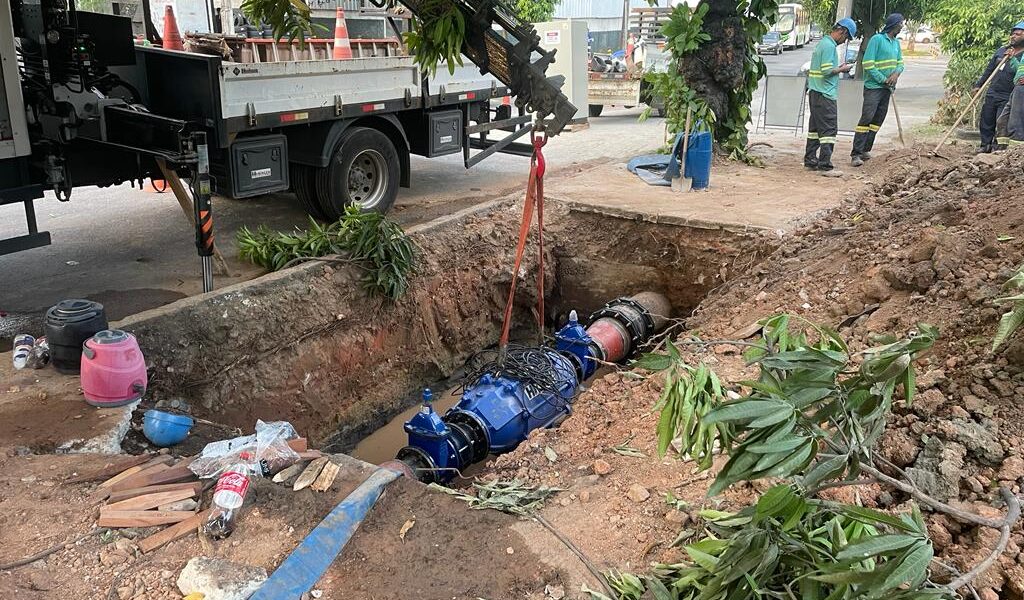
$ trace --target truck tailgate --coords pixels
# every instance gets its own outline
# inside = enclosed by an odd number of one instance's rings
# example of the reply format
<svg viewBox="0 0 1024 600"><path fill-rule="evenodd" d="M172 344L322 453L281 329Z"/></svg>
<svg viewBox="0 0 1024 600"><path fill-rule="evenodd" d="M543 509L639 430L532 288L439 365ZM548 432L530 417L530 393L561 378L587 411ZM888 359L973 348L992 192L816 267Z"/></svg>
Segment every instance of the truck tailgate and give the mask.
<svg viewBox="0 0 1024 600"><path fill-rule="evenodd" d="M630 78L627 74L619 73L590 73L588 83L588 104L597 105L618 105L635 106L640 104L641 79Z"/></svg>

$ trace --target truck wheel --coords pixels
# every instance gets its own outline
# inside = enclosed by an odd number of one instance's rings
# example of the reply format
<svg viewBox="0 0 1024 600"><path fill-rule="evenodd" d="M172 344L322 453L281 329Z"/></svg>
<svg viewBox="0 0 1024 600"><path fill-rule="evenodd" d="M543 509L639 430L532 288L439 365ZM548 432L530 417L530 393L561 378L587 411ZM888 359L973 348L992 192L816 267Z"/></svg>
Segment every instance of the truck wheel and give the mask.
<svg viewBox="0 0 1024 600"><path fill-rule="evenodd" d="M323 221L328 221L326 213L320 205L317 196L314 178L316 173L315 168L305 165L292 163L290 176L293 190L301 207L313 218Z"/></svg>
<svg viewBox="0 0 1024 600"><path fill-rule="evenodd" d="M588 108L589 117L595 118L600 117L603 111L604 105L589 105Z"/></svg>
<svg viewBox="0 0 1024 600"><path fill-rule="evenodd" d="M398 153L388 136L374 129L354 126L343 133L328 167L317 172L316 185L320 204L329 218L340 219L348 205L355 205L366 211L387 212L396 200L401 172Z"/></svg>

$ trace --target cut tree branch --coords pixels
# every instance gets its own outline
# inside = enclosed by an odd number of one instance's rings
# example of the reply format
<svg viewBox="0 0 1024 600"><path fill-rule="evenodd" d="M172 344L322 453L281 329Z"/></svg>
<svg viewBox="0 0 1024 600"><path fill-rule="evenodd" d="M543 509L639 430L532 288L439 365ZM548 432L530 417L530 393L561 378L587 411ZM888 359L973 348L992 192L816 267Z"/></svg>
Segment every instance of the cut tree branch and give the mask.
<svg viewBox="0 0 1024 600"><path fill-rule="evenodd" d="M1012 526L1021 518L1021 507L1019 501L1006 487L1000 489L1000 493L1007 506L1007 513L1002 523L998 528L1001 534L998 542L990 555L976 565L969 571L946 585L948 589L955 591L962 587L967 585L992 565L1004 552L1010 539Z"/></svg>

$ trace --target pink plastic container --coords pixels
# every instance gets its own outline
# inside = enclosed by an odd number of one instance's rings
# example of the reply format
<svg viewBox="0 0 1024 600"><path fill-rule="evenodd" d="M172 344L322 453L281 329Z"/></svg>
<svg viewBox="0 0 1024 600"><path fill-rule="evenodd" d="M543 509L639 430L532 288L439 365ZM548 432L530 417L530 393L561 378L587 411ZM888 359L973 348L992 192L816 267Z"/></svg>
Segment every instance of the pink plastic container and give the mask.
<svg viewBox="0 0 1024 600"><path fill-rule="evenodd" d="M148 381L145 360L136 339L132 334L119 330L105 330L97 333L83 344L83 352L81 362L81 386L87 403L94 406L106 408L122 406L140 399L146 391Z"/></svg>

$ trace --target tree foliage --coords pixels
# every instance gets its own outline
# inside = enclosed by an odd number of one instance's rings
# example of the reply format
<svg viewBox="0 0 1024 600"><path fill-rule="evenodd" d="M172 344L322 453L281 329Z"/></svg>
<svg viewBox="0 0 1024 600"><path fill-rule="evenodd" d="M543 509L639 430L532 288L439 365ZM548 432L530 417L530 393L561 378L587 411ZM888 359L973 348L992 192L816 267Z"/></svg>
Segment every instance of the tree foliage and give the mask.
<svg viewBox="0 0 1024 600"><path fill-rule="evenodd" d="M516 10L520 18L525 21L532 23L545 22L551 20L554 14L556 6L559 0L516 0L515 5Z"/></svg>
<svg viewBox="0 0 1024 600"><path fill-rule="evenodd" d="M1006 43L1011 28L1021 19L1022 11L1019 3L1008 0L936 0L929 10L929 20L943 32L940 39L944 51L951 55L949 66L945 74L946 94L935 117L936 122L952 123L971 97L972 87L983 71L987 62L997 48Z"/></svg>
<svg viewBox="0 0 1024 600"><path fill-rule="evenodd" d="M855 0L851 16L858 25L859 31L872 33L879 31L889 13L900 13L909 21L920 21L924 19L930 6L934 3L929 0L890 0L884 3L874 0ZM813 21L826 32L837 21L837 0L804 0L803 4L811 13Z"/></svg>

